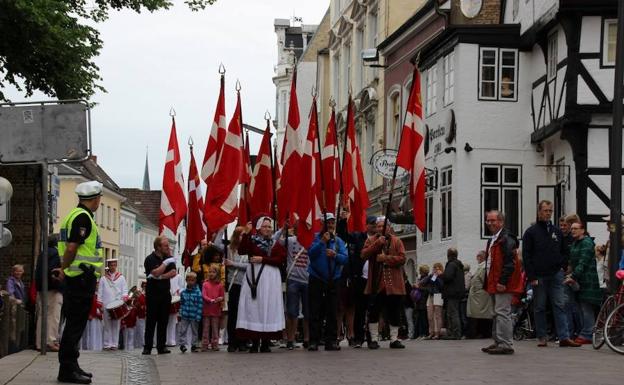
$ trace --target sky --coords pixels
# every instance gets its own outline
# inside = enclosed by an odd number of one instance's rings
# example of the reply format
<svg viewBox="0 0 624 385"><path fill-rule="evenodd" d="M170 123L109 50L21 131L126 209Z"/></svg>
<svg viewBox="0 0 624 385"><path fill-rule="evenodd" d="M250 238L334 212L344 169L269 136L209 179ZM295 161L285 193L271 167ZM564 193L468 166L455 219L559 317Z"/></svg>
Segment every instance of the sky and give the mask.
<svg viewBox="0 0 624 385"><path fill-rule="evenodd" d="M175 6L167 11L137 14L130 11L112 12L109 19L97 26L104 44L99 57L94 60L100 68L101 82L108 93L98 93L90 100L98 104L91 112L93 152L98 158L98 163L120 187L142 187L146 149L148 149L151 189L161 189L164 164L171 124L170 109L174 108L176 115L176 125L184 175L186 181L189 164L189 138L193 139L195 158L200 168L214 115L219 88L219 66L222 62L226 69L226 112L228 123L235 106L236 98L235 86L237 78L241 84L242 111L245 123L265 128L264 113L268 110L273 116L275 109L275 87L272 80L277 59L277 40L273 26L274 18L290 19L294 15L302 18L304 24L318 24L329 7L329 0L221 0L199 12L191 12L181 0L174 0ZM261 137L250 133L251 153L257 152ZM24 101L24 96L10 91L6 93L13 102ZM42 100L42 95L34 95L31 100Z"/></svg>

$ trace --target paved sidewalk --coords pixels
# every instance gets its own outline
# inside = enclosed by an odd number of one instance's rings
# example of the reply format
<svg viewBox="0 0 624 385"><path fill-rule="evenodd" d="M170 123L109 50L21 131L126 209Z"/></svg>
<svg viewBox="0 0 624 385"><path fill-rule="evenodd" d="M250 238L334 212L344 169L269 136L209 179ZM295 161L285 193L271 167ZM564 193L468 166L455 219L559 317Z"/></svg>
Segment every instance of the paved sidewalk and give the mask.
<svg viewBox="0 0 624 385"><path fill-rule="evenodd" d="M176 349L169 355L142 356L139 350L128 352L83 352L80 359L81 366L94 373L94 384L134 384L167 385L198 384L293 385L316 384L331 385L335 384L356 385L412 384L427 385L451 384L480 385L488 384L523 385L531 384L600 385L622 385L621 376L624 357L604 347L597 352L587 345L581 348L560 348L553 343L547 348L537 348L534 340L515 343L516 354L509 356L491 356L480 352L480 348L489 344L490 340L465 340L461 341L407 341L405 350L390 350L384 342L380 350L352 349L345 347L339 352L307 352L300 348L293 351L275 348L271 354L228 353L224 351L182 354ZM44 357L31 350L0 358L0 385L55 384L58 367L57 356L53 353Z"/></svg>

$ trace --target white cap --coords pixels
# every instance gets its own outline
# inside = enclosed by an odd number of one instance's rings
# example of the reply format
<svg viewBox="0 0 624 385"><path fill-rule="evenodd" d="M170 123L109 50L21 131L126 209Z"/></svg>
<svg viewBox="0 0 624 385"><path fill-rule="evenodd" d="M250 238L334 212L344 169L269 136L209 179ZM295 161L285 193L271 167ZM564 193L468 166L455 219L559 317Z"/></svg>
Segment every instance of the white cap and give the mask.
<svg viewBox="0 0 624 385"><path fill-rule="evenodd" d="M91 181L78 184L75 191L79 198L83 200L87 200L95 198L102 195L103 184L97 181Z"/></svg>
<svg viewBox="0 0 624 385"><path fill-rule="evenodd" d="M333 213L329 212L326 213L321 215L321 220L325 221L334 220L335 220L335 217Z"/></svg>
<svg viewBox="0 0 624 385"><path fill-rule="evenodd" d="M118 259L116 258L111 258L106 260L106 264L110 263L111 262L118 262Z"/></svg>

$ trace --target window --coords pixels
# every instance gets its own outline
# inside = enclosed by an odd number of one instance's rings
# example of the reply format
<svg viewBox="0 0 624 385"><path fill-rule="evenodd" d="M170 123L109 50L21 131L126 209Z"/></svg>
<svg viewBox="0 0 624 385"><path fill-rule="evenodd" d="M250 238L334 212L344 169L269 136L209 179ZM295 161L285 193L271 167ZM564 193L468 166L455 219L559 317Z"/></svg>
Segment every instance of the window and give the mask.
<svg viewBox="0 0 624 385"><path fill-rule="evenodd" d="M444 65L444 92L443 101L445 106L452 103L454 99L454 51L448 55L444 57L443 63Z"/></svg>
<svg viewBox="0 0 624 385"><path fill-rule="evenodd" d="M502 100L517 101L517 83L518 51L514 49L492 48L480 48L479 69L479 87L478 94L479 100Z"/></svg>
<svg viewBox="0 0 624 385"><path fill-rule="evenodd" d="M100 227L104 227L105 215L105 207L103 203L101 203L99 213L100 211L99 219L99 223Z"/></svg>
<svg viewBox="0 0 624 385"><path fill-rule="evenodd" d="M617 28L617 19L606 19L604 22L602 37L603 35L602 60L602 64L605 66L615 66L616 52Z"/></svg>
<svg viewBox="0 0 624 385"><path fill-rule="evenodd" d="M117 229L118 220L117 217L117 209L115 208L113 208L113 222L112 220L113 230L116 231Z"/></svg>
<svg viewBox="0 0 624 385"><path fill-rule="evenodd" d="M425 208L425 230L423 233L423 243L428 242L432 240L433 228L433 205L434 201L433 196L434 176L433 174L425 177L426 183Z"/></svg>
<svg viewBox="0 0 624 385"><path fill-rule="evenodd" d="M522 165L481 164L481 188L482 206L483 214L491 210L498 210L503 212L506 217L505 227L509 229L512 234L519 235L521 227L521 202L522 180ZM486 227L482 225L482 237L486 237L489 235Z"/></svg>
<svg viewBox="0 0 624 385"><path fill-rule="evenodd" d="M394 146L398 146L398 133L400 132L401 120L401 111L400 92L397 92L392 95L390 101L391 120L390 121L390 131L388 137L388 141L386 145L389 148L397 148Z"/></svg>
<svg viewBox="0 0 624 385"><path fill-rule="evenodd" d="M352 90L351 89L352 86L351 81L351 70L352 64L351 66L352 61L351 54L351 46L349 45L345 45L344 50L345 50L344 55L345 53L345 74L344 79L345 83L343 87L345 91L344 95L348 95Z"/></svg>
<svg viewBox="0 0 624 385"><path fill-rule="evenodd" d="M282 90L280 93L279 108L278 123L279 127L286 127L286 115L288 99L286 90Z"/></svg>
<svg viewBox="0 0 624 385"><path fill-rule="evenodd" d="M356 33L356 46L357 64L355 68L356 70L356 74L355 78L357 82L357 90L358 90L364 87L363 71L364 67L361 53L363 48L364 40L364 33L363 29L359 28Z"/></svg>
<svg viewBox="0 0 624 385"><path fill-rule="evenodd" d="M107 216L106 227L109 229L111 229L112 221L112 208L109 206L107 206Z"/></svg>
<svg viewBox="0 0 624 385"><path fill-rule="evenodd" d="M435 64L426 71L427 75L426 98L426 103L425 112L427 116L429 116L435 113L437 109L437 75L436 66Z"/></svg>
<svg viewBox="0 0 624 385"><path fill-rule="evenodd" d="M378 31L377 14L372 12L368 14L367 29L368 36L367 39L367 48L373 48L377 47ZM369 66L368 75L368 82L370 82L377 77L377 69Z"/></svg>
<svg viewBox="0 0 624 385"><path fill-rule="evenodd" d="M548 80L554 79L557 75L558 53L558 39L557 41L558 36L557 31L549 36L548 41L548 53L547 70Z"/></svg>
<svg viewBox="0 0 624 385"><path fill-rule="evenodd" d="M441 202L441 239L444 240L452 237L452 167L441 170L441 182L440 186Z"/></svg>
<svg viewBox="0 0 624 385"><path fill-rule="evenodd" d="M335 79L339 79L341 75L340 74L340 55L338 51L337 51L334 56L333 63L333 70L334 74L333 78ZM334 86L333 92L336 102L340 102L340 83L339 81L335 81L333 82Z"/></svg>

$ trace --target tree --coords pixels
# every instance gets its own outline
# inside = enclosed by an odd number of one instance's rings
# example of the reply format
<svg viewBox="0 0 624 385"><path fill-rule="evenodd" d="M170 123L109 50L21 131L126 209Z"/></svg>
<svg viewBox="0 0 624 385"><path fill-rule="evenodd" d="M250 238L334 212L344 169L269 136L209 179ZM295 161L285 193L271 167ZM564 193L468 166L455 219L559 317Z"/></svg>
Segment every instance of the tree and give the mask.
<svg viewBox="0 0 624 385"><path fill-rule="evenodd" d="M59 99L87 99L98 90L106 91L100 83L99 69L92 60L98 56L103 44L98 31L92 26L107 19L110 10L132 9L138 13L144 10L151 12L162 9L169 9L173 4L173 0L0 0L0 100L8 101L1 89L11 84L28 97L36 90ZM198 11L217 0L184 0L191 10Z"/></svg>

